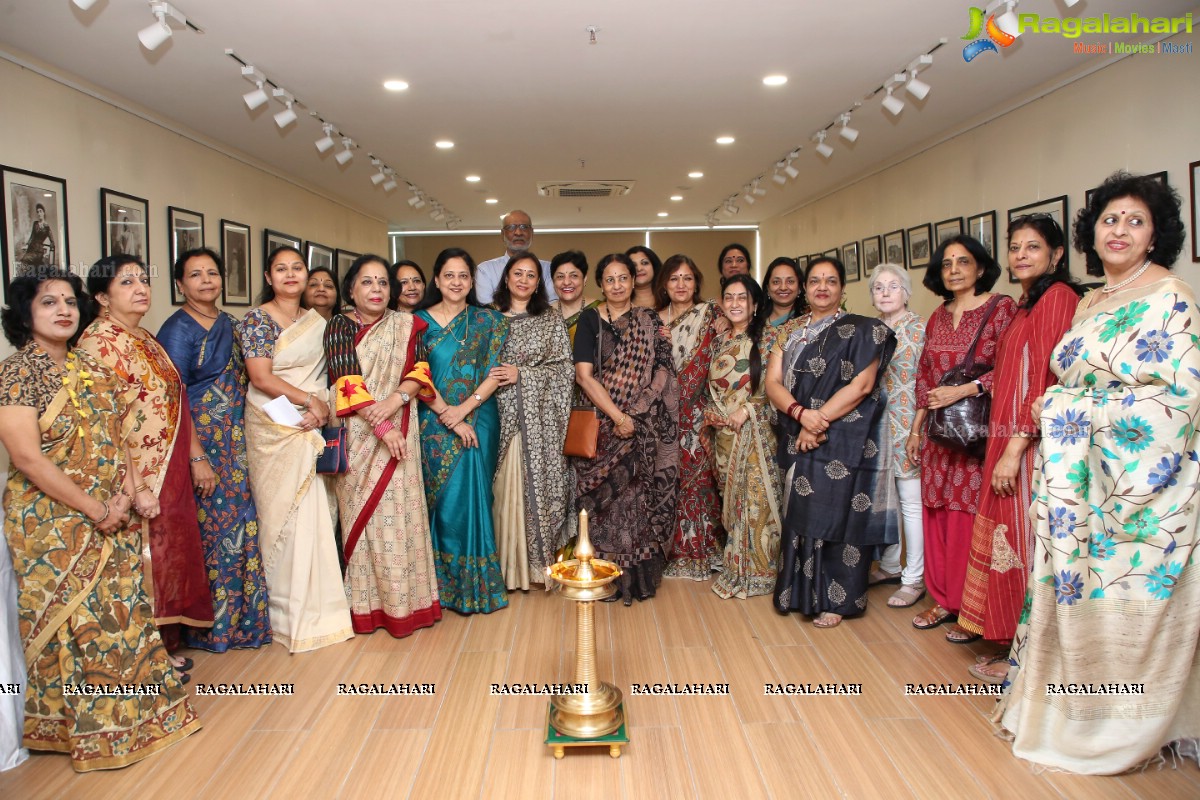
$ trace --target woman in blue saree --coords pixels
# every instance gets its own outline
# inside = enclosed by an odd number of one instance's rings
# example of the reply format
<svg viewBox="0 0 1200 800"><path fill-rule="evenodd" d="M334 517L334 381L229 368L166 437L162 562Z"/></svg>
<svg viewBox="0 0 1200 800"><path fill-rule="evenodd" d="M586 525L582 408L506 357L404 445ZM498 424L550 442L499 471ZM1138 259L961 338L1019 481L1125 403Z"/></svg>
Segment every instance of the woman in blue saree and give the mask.
<svg viewBox="0 0 1200 800"><path fill-rule="evenodd" d="M507 605L506 588L496 548L493 521L493 479L497 466L500 428L498 408L492 396L500 384L489 373L500 365L499 356L509 323L500 313L477 306L474 290L475 263L466 251L452 247L438 254L422 308L415 314L430 326L424 336L424 355L436 393L419 408L423 468L441 605L465 613L488 613Z"/></svg>
<svg viewBox="0 0 1200 800"><path fill-rule="evenodd" d="M256 648L272 642L266 583L260 554L256 510L249 488L244 423L246 376L236 339L234 318L217 308L225 272L220 256L208 248L184 252L174 265L173 277L186 303L162 325L157 338L177 368L187 392L194 430L205 457L190 459L205 559L214 604L214 621L212 629L183 628L187 646L218 652L234 648Z"/></svg>

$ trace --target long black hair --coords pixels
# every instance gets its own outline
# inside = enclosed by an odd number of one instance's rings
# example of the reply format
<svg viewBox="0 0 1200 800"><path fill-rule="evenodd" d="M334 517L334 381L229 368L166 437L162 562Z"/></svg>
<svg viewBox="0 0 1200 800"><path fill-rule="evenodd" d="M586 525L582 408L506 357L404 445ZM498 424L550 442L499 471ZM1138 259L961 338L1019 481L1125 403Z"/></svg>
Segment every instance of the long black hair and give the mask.
<svg viewBox="0 0 1200 800"><path fill-rule="evenodd" d="M263 288L259 297L259 305L272 301L275 297L274 289L267 280L274 262L279 254L286 252L291 252L296 254L305 265L307 270L307 260L299 249L290 245L280 245L272 250L265 261L263 271ZM334 313L340 310L335 306ZM335 278L334 284L336 289L337 283Z"/></svg>
<svg viewBox="0 0 1200 800"><path fill-rule="evenodd" d="M99 293L108 293L112 282L122 267L128 264L136 264L143 273L148 276L149 272L144 262L131 254L115 254L100 259L90 268L86 281L86 289L91 301L89 308L92 318L98 317L102 312L102 308L96 298Z"/></svg>
<svg viewBox="0 0 1200 800"><path fill-rule="evenodd" d="M493 296L493 304L500 312L507 312L512 306L512 296L507 284L508 277L513 267L519 262L531 260L534 264L537 275L537 283L534 293L527 303L526 311L531 316L537 316L550 309L550 302L541 267L541 263L535 254L527 250L523 250L515 253L510 257L505 266Z"/></svg>
<svg viewBox="0 0 1200 800"><path fill-rule="evenodd" d="M1079 212L1074 225L1075 249L1085 255L1088 275L1104 276L1103 263L1095 250L1095 225L1111 201L1127 197L1137 199L1146 205L1151 213L1153 228L1151 255L1154 263L1170 270L1181 253L1186 235L1186 228L1183 221L1181 199L1174 189L1155 178L1144 175L1134 175L1122 170L1111 174L1092 194L1091 202Z"/></svg>
<svg viewBox="0 0 1200 800"><path fill-rule="evenodd" d="M476 273L476 263L469 253L461 248L446 248L439 253L434 262L431 279L426 285L425 297L419 305L417 309L425 309L443 301L442 291L436 286L436 281L448 261L454 258L461 258L468 267L472 280L472 285L466 297L466 304L473 306L480 306L477 296L475 283Z"/></svg>
<svg viewBox="0 0 1200 800"><path fill-rule="evenodd" d="M751 316L747 331L751 341L749 360L749 370L751 393L756 393L760 384L762 372L762 357L759 343L770 313L769 304L764 303L764 294L762 289L749 273L740 273L721 280L722 294L733 284L743 284L755 306L755 313Z"/></svg>
<svg viewBox="0 0 1200 800"><path fill-rule="evenodd" d="M1063 253L1058 262L1050 265L1046 273L1040 276L1029 290L1020 308L1032 308L1051 286L1057 283L1064 283L1080 297L1083 293L1083 289L1075 278L1070 274L1063 229L1050 215L1038 214L1018 217L1009 224L1007 234L1010 240L1017 231L1026 229L1033 230L1043 239L1049 250L1049 257L1053 258L1053 251L1061 248Z"/></svg>

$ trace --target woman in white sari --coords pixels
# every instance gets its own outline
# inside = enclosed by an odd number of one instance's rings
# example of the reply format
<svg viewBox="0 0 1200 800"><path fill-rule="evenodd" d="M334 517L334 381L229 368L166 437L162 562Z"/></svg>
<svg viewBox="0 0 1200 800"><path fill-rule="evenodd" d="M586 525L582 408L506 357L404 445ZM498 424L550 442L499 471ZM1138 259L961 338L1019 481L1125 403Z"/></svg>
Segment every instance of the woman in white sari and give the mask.
<svg viewBox="0 0 1200 800"><path fill-rule="evenodd" d="M316 459L325 446L320 429L330 418L323 337L327 321L314 310L302 311L299 302L306 286L307 268L300 252L283 246L272 252L267 260L262 304L247 314L239 331L249 379L245 417L251 488L258 507L260 538L270 600L270 615L274 638L294 653L316 649L351 638L353 630L339 566L329 497L324 478L316 473ZM264 404L284 395L302 415L299 426L278 424L263 409Z"/></svg>

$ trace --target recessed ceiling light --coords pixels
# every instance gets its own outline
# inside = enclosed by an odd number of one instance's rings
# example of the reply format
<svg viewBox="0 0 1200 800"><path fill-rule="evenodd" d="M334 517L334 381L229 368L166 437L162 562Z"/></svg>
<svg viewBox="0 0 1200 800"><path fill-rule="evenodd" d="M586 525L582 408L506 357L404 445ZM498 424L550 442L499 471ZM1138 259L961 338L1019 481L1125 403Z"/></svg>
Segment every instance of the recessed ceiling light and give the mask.
<svg viewBox="0 0 1200 800"><path fill-rule="evenodd" d="M464 179L468 182L475 183L480 181L481 177L477 175L469 175Z"/></svg>
<svg viewBox="0 0 1200 800"><path fill-rule="evenodd" d="M676 202L684 200L682 195L673 195L668 198L672 201L676 201Z"/></svg>
<svg viewBox="0 0 1200 800"><path fill-rule="evenodd" d="M447 140L440 140L435 142L435 146L439 149L451 149L455 146L453 141Z"/></svg>
<svg viewBox="0 0 1200 800"><path fill-rule="evenodd" d="M665 212L658 212L657 215L659 217L667 217L669 213Z"/></svg>
<svg viewBox="0 0 1200 800"><path fill-rule="evenodd" d="M721 136L716 139L716 143L723 145L728 145L734 143L735 138L731 136Z"/></svg>
<svg viewBox="0 0 1200 800"><path fill-rule="evenodd" d="M499 202L497 198L487 198L484 203L491 204L496 204Z"/></svg>
<svg viewBox="0 0 1200 800"><path fill-rule="evenodd" d="M385 89L395 92L403 91L409 89L409 85L406 81L393 79L384 81L383 85Z"/></svg>
<svg viewBox="0 0 1200 800"><path fill-rule="evenodd" d="M780 86L786 84L788 80L787 76L783 75L769 75L763 78L763 84L767 86Z"/></svg>
<svg viewBox="0 0 1200 800"><path fill-rule="evenodd" d="M703 177L704 173L700 171L693 171L688 173L688 178L698 179Z"/></svg>

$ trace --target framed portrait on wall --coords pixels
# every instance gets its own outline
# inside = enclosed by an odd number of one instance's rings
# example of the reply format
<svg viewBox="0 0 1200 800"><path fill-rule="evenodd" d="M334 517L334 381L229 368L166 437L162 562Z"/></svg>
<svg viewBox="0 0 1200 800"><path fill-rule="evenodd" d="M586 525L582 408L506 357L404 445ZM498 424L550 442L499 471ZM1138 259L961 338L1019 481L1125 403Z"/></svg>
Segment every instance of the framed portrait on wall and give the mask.
<svg viewBox="0 0 1200 800"><path fill-rule="evenodd" d="M169 281L171 289L171 305L182 305L185 301L179 293L173 278L174 265L182 253L204 246L204 214L172 206L168 206L168 224L170 251Z"/></svg>
<svg viewBox="0 0 1200 800"><path fill-rule="evenodd" d="M223 304L233 306L247 306L251 304L252 286L250 226L229 220L221 219L221 251L226 269L226 276L223 287Z"/></svg>
<svg viewBox="0 0 1200 800"><path fill-rule="evenodd" d="M910 269L918 269L928 267L933 248L931 240L932 234L930 223L907 228L908 251L908 265Z"/></svg>
<svg viewBox="0 0 1200 800"><path fill-rule="evenodd" d="M847 283L855 282L860 280L862 276L860 271L859 254L859 243L856 241L843 245L841 249L841 259L845 267Z"/></svg>
<svg viewBox="0 0 1200 800"><path fill-rule="evenodd" d="M996 212L994 211L985 212L969 217L967 223L967 234L978 240L993 258L997 257L995 236Z"/></svg>
<svg viewBox="0 0 1200 800"><path fill-rule="evenodd" d="M150 271L151 277L155 277L157 270L148 263L149 244L148 239L148 202L144 199L101 187L100 191L102 256L131 255L146 263Z"/></svg>
<svg viewBox="0 0 1200 800"><path fill-rule="evenodd" d="M1198 184L1200 184L1200 160L1189 164L1190 195L1192 224L1191 229L1192 248L1193 246L1192 261L1200 264L1200 204L1197 197Z"/></svg>
<svg viewBox="0 0 1200 800"><path fill-rule="evenodd" d="M341 276L347 272L352 264L361 254L346 250L338 249L335 252L335 267L333 271L338 282L340 282Z"/></svg>
<svg viewBox="0 0 1200 800"><path fill-rule="evenodd" d="M935 235L937 246L947 239L963 234L963 221L962 217L956 217L936 223L935 228Z"/></svg>
<svg viewBox="0 0 1200 800"><path fill-rule="evenodd" d="M294 248L303 254L302 244L302 240L284 233L270 229L264 229L263 234L263 262L265 265L269 256L276 248L283 246L288 246Z"/></svg>
<svg viewBox="0 0 1200 800"><path fill-rule="evenodd" d="M15 277L33 273L40 268L69 269L66 181L49 175L30 172L7 166L0 166L3 184L0 203L3 213L3 227L0 231L0 242L3 258L3 278L5 297L10 281Z"/></svg>
<svg viewBox="0 0 1200 800"><path fill-rule="evenodd" d="M836 258L840 259L840 249L836 247L827 250L822 253L823 256L829 258Z"/></svg>
<svg viewBox="0 0 1200 800"><path fill-rule="evenodd" d="M1168 185L1168 175L1167 171L1161 171L1159 172L1146 174L1146 177L1157 179L1164 185ZM1084 206L1087 207L1091 205L1092 197L1095 192L1099 187L1094 187L1085 191L1085 201Z"/></svg>
<svg viewBox="0 0 1200 800"><path fill-rule="evenodd" d="M306 261L310 271L319 268L325 268L334 271L335 263L335 250L310 240L306 244L305 251Z"/></svg>
<svg viewBox="0 0 1200 800"><path fill-rule="evenodd" d="M876 266L882 262L882 237L878 235L864 238L861 243L861 250L862 268L864 277L868 276L871 270Z"/></svg>
<svg viewBox="0 0 1200 800"><path fill-rule="evenodd" d="M884 261L907 268L904 229L900 229L883 235L883 250L882 254Z"/></svg>

